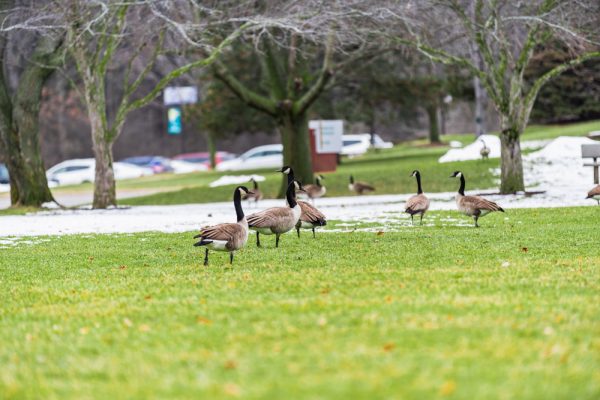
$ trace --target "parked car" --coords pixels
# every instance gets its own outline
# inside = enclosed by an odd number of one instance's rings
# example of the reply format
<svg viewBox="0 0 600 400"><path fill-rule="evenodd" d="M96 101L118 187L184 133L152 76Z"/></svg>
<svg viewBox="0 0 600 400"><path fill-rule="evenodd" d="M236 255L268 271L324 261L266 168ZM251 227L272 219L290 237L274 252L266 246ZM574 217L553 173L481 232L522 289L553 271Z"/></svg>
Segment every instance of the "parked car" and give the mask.
<svg viewBox="0 0 600 400"><path fill-rule="evenodd" d="M209 167L202 163L194 163L181 160L170 160L170 166L175 174L189 173L193 172L208 171Z"/></svg>
<svg viewBox="0 0 600 400"><path fill-rule="evenodd" d="M247 151L237 158L222 162L216 166L216 170L221 171L231 171L255 169L268 168L277 168L283 166L283 146L280 144L273 144L255 147Z"/></svg>
<svg viewBox="0 0 600 400"><path fill-rule="evenodd" d="M5 164L0 163L0 184L9 184L9 175L8 170Z"/></svg>
<svg viewBox="0 0 600 400"><path fill-rule="evenodd" d="M365 154L371 146L371 134L367 133L363 134L343 135L342 139L343 141L341 155L350 156L350 157ZM393 147L393 143L384 141L379 135L375 134L374 139L373 147L377 149L385 149Z"/></svg>
<svg viewBox="0 0 600 400"><path fill-rule="evenodd" d="M121 162L131 164L141 167L150 168L155 174L160 173L173 172L174 170L171 165L171 160L165 157L159 156L138 156L136 157L129 157L119 161Z"/></svg>
<svg viewBox="0 0 600 400"><path fill-rule="evenodd" d="M203 164L210 168L210 153L206 152L196 152L194 153L188 153L180 154L174 157L173 156L173 160L178 160L185 161L190 163L199 164ZM231 160L237 157L237 155L233 153L222 151L217 151L215 154L215 161L216 165L217 165L224 161Z"/></svg>
<svg viewBox="0 0 600 400"><path fill-rule="evenodd" d="M90 182L94 182L95 176L95 159L74 159L61 162L46 171L46 175L49 182L58 185L73 185ZM153 174L150 169L140 167L130 164L119 162L114 162L113 167L116 180L139 178L143 176L148 176Z"/></svg>

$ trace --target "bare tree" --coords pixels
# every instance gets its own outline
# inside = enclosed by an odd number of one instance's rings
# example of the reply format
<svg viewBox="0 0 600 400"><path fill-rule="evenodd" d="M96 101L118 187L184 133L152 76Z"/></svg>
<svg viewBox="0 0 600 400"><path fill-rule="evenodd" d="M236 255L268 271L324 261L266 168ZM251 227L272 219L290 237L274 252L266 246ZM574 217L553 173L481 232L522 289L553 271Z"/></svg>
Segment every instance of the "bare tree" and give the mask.
<svg viewBox="0 0 600 400"><path fill-rule="evenodd" d="M470 0L441 0L437 1L408 1L402 5L402 22L411 35L397 38L399 42L414 46L433 60L448 64L457 64L469 69L482 83L501 118L501 193L512 193L525 190L519 138L527 125L532 108L541 87L550 80L564 71L589 59L599 56L597 19L600 12L600 3L594 0L540 0L524 2L516 1L475 0L474 18L468 12ZM541 44L552 40L567 44L571 50L571 58L541 75L530 86L524 81L524 72ZM482 65L475 64L468 53L471 43L475 43L482 58Z"/></svg>
<svg viewBox="0 0 600 400"><path fill-rule="evenodd" d="M22 21L27 20L28 6L17 4L13 1L2 1L0 5L0 10L2 17L2 32L0 32L0 139L5 155L10 176L11 198L11 206L27 206L38 207L47 202L53 201L53 197L48 187L44 165L41 157L38 131L39 127L39 112L43 85L62 61L61 47L64 38L60 31L50 29L42 35L30 29ZM8 74L16 77L16 85L11 85Z"/></svg>

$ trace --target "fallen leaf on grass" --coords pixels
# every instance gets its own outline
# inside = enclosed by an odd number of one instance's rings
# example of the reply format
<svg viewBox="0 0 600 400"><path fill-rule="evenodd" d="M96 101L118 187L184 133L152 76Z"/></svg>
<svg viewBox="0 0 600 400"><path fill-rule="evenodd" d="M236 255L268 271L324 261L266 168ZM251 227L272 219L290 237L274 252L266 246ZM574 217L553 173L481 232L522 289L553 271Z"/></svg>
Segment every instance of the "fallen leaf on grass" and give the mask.
<svg viewBox="0 0 600 400"><path fill-rule="evenodd" d="M521 251L527 253L528 251L528 247L522 247Z"/></svg>
<svg viewBox="0 0 600 400"><path fill-rule="evenodd" d="M395 344L393 343L387 343L383 346L383 350L386 352L389 352L393 350L395 348Z"/></svg>
<svg viewBox="0 0 600 400"><path fill-rule="evenodd" d="M234 360L227 360L224 364L224 368L232 370L237 368L237 362Z"/></svg>
<svg viewBox="0 0 600 400"><path fill-rule="evenodd" d="M450 395L455 392L456 388L456 383L453 381L445 381L441 386L439 391L441 395L446 396Z"/></svg>
<svg viewBox="0 0 600 400"><path fill-rule="evenodd" d="M381 231L379 231L375 234L378 236L383 236L385 232Z"/></svg>
<svg viewBox="0 0 600 400"><path fill-rule="evenodd" d="M197 321L199 324L208 325L212 324L212 321L204 317L198 316L197 319Z"/></svg>
<svg viewBox="0 0 600 400"><path fill-rule="evenodd" d="M125 265L120 265L119 268L120 270L124 270L128 267Z"/></svg>

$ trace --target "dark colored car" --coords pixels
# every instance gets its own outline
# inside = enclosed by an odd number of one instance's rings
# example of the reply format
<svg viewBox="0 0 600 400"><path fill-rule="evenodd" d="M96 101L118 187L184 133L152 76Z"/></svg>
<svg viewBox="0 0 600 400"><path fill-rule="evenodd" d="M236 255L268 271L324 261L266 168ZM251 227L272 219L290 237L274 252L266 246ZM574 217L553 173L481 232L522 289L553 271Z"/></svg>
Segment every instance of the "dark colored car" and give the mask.
<svg viewBox="0 0 600 400"><path fill-rule="evenodd" d="M6 164L0 164L0 184L9 184L9 175L8 170L5 165Z"/></svg>
<svg viewBox="0 0 600 400"><path fill-rule="evenodd" d="M173 172L173 169L170 165L170 161L168 158L160 156L139 156L135 157L131 157L121 160L121 162L132 164L137 165L135 166L150 168L155 174L158 173Z"/></svg>
<svg viewBox="0 0 600 400"><path fill-rule="evenodd" d="M210 153L206 152L197 152L193 153L186 153L177 155L172 159L184 161L192 163L200 163L205 165L210 168ZM215 155L215 159L216 165L223 161L230 160L236 158L236 154L228 152L222 151L218 151Z"/></svg>

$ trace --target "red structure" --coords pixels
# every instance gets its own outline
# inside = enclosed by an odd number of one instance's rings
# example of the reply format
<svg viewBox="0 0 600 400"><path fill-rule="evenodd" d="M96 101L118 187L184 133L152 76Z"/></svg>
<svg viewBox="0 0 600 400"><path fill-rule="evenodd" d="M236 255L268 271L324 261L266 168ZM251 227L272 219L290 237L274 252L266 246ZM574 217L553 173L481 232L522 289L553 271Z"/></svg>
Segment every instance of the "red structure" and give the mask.
<svg viewBox="0 0 600 400"><path fill-rule="evenodd" d="M337 167L338 153L317 153L316 148L315 133L315 129L309 129L312 163L313 173L331 172L335 172Z"/></svg>

